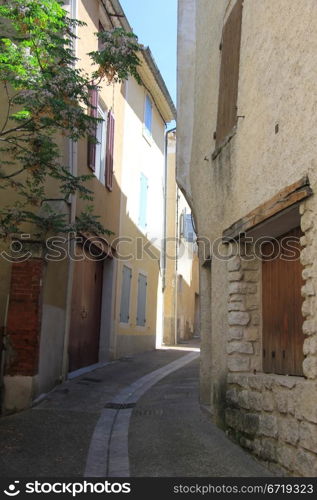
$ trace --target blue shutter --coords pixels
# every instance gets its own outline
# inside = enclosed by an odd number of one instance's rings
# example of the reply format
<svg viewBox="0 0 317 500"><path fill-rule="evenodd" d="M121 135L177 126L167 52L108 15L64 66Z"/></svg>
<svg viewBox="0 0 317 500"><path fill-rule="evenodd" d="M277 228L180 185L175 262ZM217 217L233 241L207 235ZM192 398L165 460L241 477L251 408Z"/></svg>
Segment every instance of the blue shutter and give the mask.
<svg viewBox="0 0 317 500"><path fill-rule="evenodd" d="M150 134L152 134L152 103L150 98L147 94L146 96L145 105L145 117L144 119L145 123L145 127L149 133Z"/></svg>
<svg viewBox="0 0 317 500"><path fill-rule="evenodd" d="M184 231L184 235L185 239L189 242L193 242L194 240L194 232L192 219L192 215L190 214L185 214L184 217L185 227Z"/></svg>
<svg viewBox="0 0 317 500"><path fill-rule="evenodd" d="M138 327L139 326L145 326L146 320L146 306L147 284L147 278L144 274L139 274L138 283L138 291L137 312L137 318L136 318Z"/></svg>
<svg viewBox="0 0 317 500"><path fill-rule="evenodd" d="M142 174L141 173L140 182L140 189L139 210L139 227L144 231L146 230L147 224L147 207L148 185L148 181L147 177Z"/></svg>
<svg viewBox="0 0 317 500"><path fill-rule="evenodd" d="M126 266L123 266L122 286L121 289L121 297L120 318L120 322L125 323L129 323L130 296L131 285L132 273L131 269Z"/></svg>

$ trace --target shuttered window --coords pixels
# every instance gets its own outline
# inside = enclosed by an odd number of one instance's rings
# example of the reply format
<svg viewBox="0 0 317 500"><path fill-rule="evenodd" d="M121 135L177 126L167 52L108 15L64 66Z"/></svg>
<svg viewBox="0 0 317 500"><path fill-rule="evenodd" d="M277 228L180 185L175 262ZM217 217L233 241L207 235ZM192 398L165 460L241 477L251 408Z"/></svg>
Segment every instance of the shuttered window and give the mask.
<svg viewBox="0 0 317 500"><path fill-rule="evenodd" d="M92 132L88 140L87 159L88 167L95 171L96 157L96 143L97 127L97 123L93 128ZM98 89L95 87L89 90L89 101L90 105L88 111L91 117L98 118Z"/></svg>
<svg viewBox="0 0 317 500"><path fill-rule="evenodd" d="M231 132L237 121L237 105L240 55L241 30L242 18L243 0L237 0L224 26L222 34L221 50L222 52L219 87L218 108L216 139L216 146L219 146Z"/></svg>
<svg viewBox="0 0 317 500"><path fill-rule="evenodd" d="M105 179L106 187L111 191L113 188L113 165L114 143L114 134L115 120L114 116L111 111L108 113L107 128L107 137L106 156L106 160Z"/></svg>
<svg viewBox="0 0 317 500"><path fill-rule="evenodd" d="M139 275L138 282L138 291L137 312L137 316L136 320L138 326L145 326L146 320L146 306L147 284L147 277L144 275L140 273Z"/></svg>
<svg viewBox="0 0 317 500"><path fill-rule="evenodd" d="M104 44L101 39L101 38L98 37L98 50L100 51L104 49ZM105 29L101 22L99 20L99 26L98 30L100 34L101 33L105 31Z"/></svg>
<svg viewBox="0 0 317 500"><path fill-rule="evenodd" d="M98 118L103 121L98 122L96 129L96 136L97 142L95 146L95 170L94 172L96 177L105 185L105 167L106 145L106 112L100 107L98 107Z"/></svg>
<svg viewBox="0 0 317 500"><path fill-rule="evenodd" d="M148 186L148 180L146 176L142 173L140 177L140 184L139 205L139 221L138 219L140 229L144 231L146 230L147 224L147 208Z"/></svg>
<svg viewBox="0 0 317 500"><path fill-rule="evenodd" d="M126 266L123 266L122 286L121 289L121 297L120 318L120 322L125 323L129 323L130 315L129 317L130 303L131 282L132 278L132 272L130 268Z"/></svg>
<svg viewBox="0 0 317 500"><path fill-rule="evenodd" d="M193 242L194 240L194 235L195 235L193 226L192 215L190 214L184 214L184 238L189 242Z"/></svg>
<svg viewBox="0 0 317 500"><path fill-rule="evenodd" d="M302 366L304 357L303 352L303 346L304 336L302 330L303 319L301 309L303 300L301 296L301 288L303 284L302 273L302 266L299 259L300 249L299 239L302 235L300 228L297 228L277 239L274 243L267 243L262 246L263 261L262 266L263 349L263 372L290 375L303 375ZM289 248L296 253L293 257L289 251L285 252L282 248Z"/></svg>

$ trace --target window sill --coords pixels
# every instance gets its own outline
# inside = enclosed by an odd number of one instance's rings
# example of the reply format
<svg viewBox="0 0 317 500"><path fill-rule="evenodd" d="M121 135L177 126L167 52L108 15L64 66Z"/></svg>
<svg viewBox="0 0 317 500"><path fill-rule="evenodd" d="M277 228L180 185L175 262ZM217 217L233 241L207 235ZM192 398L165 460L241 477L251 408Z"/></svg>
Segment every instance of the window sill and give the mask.
<svg viewBox="0 0 317 500"><path fill-rule="evenodd" d="M218 146L217 146L212 154L212 160L214 161L219 156L222 151L232 139L236 134L237 130L237 129L236 125L232 130Z"/></svg>
<svg viewBox="0 0 317 500"><path fill-rule="evenodd" d="M130 322L128 323L120 321L119 322L119 327L124 328L131 328L132 326L132 324Z"/></svg>

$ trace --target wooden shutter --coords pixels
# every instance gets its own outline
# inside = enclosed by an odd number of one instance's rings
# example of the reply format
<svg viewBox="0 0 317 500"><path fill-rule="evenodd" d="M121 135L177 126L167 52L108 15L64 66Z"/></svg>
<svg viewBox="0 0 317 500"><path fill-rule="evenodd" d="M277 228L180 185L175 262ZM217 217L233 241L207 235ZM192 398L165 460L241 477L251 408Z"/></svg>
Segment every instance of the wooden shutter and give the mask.
<svg viewBox="0 0 317 500"><path fill-rule="evenodd" d="M98 36L98 50L100 51L104 49L104 44ZM101 22L99 20L99 25L98 29L99 33L101 33L105 31L105 29Z"/></svg>
<svg viewBox="0 0 317 500"><path fill-rule="evenodd" d="M147 278L144 274L139 274L138 283L138 291L137 312L137 325L140 326L145 326L146 320L146 305L147 283Z"/></svg>
<svg viewBox="0 0 317 500"><path fill-rule="evenodd" d="M143 230L145 230L147 226L147 205L148 185L148 181L147 177L143 174L141 174L140 181L140 189L139 210L139 227Z"/></svg>
<svg viewBox="0 0 317 500"><path fill-rule="evenodd" d="M120 322L124 323L128 323L130 318L129 314L130 306L130 294L131 286L132 272L130 268L126 266L123 266L122 286L121 291L121 297L120 318Z"/></svg>
<svg viewBox="0 0 317 500"><path fill-rule="evenodd" d="M87 148L88 158L87 156L88 167L95 171L96 155L96 142L95 142L97 131L97 122L94 126L92 135L88 139L88 144ZM89 103L90 101L89 112L90 116L96 118L98 117L98 91L97 87L93 87L95 88L89 89Z"/></svg>
<svg viewBox="0 0 317 500"><path fill-rule="evenodd" d="M241 31L242 18L243 0L237 0L237 1L230 14L223 29L221 47L222 52L219 87L218 108L216 139L216 146L220 145L232 130L237 121L237 105L240 55Z"/></svg>
<svg viewBox="0 0 317 500"><path fill-rule="evenodd" d="M275 240L272 257L272 243L263 245L262 250L264 254L262 265L262 296L263 318L263 370L267 373L272 373L294 375L303 375L302 364L304 358L303 351L304 336L302 330L303 320L301 310L303 300L301 296L301 288L303 284L302 273L302 266L299 259L300 247L299 239L302 234L299 227ZM285 238L289 238L289 245L297 249L296 259L288 260L279 256L282 237L285 245Z"/></svg>
<svg viewBox="0 0 317 500"><path fill-rule="evenodd" d="M113 164L114 142L114 135L115 119L111 111L108 113L107 128L106 154L105 182L106 186L111 192L113 188Z"/></svg>

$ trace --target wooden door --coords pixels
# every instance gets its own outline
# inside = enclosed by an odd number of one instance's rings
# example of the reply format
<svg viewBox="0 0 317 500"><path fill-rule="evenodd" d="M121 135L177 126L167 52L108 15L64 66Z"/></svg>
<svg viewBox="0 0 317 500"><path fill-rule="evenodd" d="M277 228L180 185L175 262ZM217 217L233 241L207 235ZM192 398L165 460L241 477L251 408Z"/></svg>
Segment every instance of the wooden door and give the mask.
<svg viewBox="0 0 317 500"><path fill-rule="evenodd" d="M75 262L73 287L71 319L69 349L69 370L73 371L78 369L98 362L101 312L102 282L103 263L93 260L86 259L82 261Z"/></svg>
<svg viewBox="0 0 317 500"><path fill-rule="evenodd" d="M301 296L301 288L303 284L302 273L302 266L299 259L300 249L299 237L303 236L299 227L275 240L274 248L270 242L262 246L264 256L262 266L262 295L263 317L263 370L267 373L272 373L294 375L303 375L302 364L304 358L303 351L303 345L304 337L302 331L303 319L301 309L303 300ZM291 251L296 252L295 256L291 258ZM282 246L288 247L289 251L284 251Z"/></svg>

